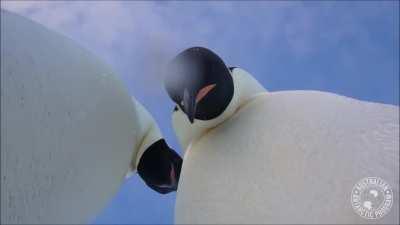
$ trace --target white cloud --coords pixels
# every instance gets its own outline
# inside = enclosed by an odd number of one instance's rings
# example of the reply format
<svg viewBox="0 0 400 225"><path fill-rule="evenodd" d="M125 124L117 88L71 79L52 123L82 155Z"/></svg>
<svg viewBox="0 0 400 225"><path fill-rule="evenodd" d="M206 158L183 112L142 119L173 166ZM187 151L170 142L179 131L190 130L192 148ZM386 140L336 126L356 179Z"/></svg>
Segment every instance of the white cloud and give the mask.
<svg viewBox="0 0 400 225"><path fill-rule="evenodd" d="M286 51L301 58L311 57L325 48L334 48L349 40L354 40L365 49L372 46L365 20L381 16L392 4L365 3L347 6L340 3L331 2L325 3L281 2L153 2L119 1L41 1L1 1L1 7L21 14L62 33L72 38L104 59L114 67L128 84L146 83L149 89L145 91L154 94L162 94L160 76L163 64L179 51L190 46L201 45L214 49L229 63L244 62L243 57L262 51L274 53Z"/></svg>

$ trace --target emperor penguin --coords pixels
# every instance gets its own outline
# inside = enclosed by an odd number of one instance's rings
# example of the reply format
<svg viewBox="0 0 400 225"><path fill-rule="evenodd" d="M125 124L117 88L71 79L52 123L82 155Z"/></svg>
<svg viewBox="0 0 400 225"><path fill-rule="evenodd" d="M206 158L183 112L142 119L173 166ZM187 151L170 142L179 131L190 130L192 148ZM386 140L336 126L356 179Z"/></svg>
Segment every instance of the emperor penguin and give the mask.
<svg viewBox="0 0 400 225"><path fill-rule="evenodd" d="M139 145L134 150L136 156L131 163L130 169L127 174L128 179L135 171L139 175L150 188L159 193L164 194L172 192L177 190L178 183L182 164L182 158L172 149L168 145L162 135L158 126L151 115L139 102L132 98L133 102L136 106L138 118L138 124L139 130L138 134L140 138Z"/></svg>
<svg viewBox="0 0 400 225"><path fill-rule="evenodd" d="M168 146L153 118L138 101L131 96L114 71L105 63L70 39L28 19L1 9L1 158L1 185L1 224L89 224L114 196L123 182L126 172L138 173L148 186L159 193L165 194L176 190L182 161L181 157Z"/></svg>
<svg viewBox="0 0 400 225"><path fill-rule="evenodd" d="M176 105L172 114L173 126L184 153L182 169L177 196L174 221L178 224L296 224L338 224L371 223L376 224L399 223L399 108L395 106L361 101L330 93L315 91L289 91L269 92L253 77L243 69L235 67L228 67L218 55L209 49L201 47L194 47L186 50L176 56L169 65L165 80L165 86L169 96ZM389 200L369 207L376 210L383 207L379 218L369 220L359 214L352 202L352 190L359 181L369 177L378 177L385 180L393 194Z"/></svg>

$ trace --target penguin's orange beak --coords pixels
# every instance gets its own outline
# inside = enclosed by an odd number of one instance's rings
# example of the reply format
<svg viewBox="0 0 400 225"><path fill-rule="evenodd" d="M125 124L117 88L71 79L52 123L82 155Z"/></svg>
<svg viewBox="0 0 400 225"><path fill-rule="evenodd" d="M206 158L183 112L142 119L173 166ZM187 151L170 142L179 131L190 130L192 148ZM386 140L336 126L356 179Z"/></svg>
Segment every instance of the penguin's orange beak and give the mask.
<svg viewBox="0 0 400 225"><path fill-rule="evenodd" d="M199 92L197 93L195 101L196 101L196 104L202 100L211 90L215 88L216 84L212 84L208 85L199 90Z"/></svg>
<svg viewBox="0 0 400 225"><path fill-rule="evenodd" d="M215 88L216 84L211 84L202 88L197 92L196 96L188 91L189 90L185 89L184 94L183 101L183 105L184 111L188 118L191 124L192 122L193 124L195 116L197 105L209 92Z"/></svg>

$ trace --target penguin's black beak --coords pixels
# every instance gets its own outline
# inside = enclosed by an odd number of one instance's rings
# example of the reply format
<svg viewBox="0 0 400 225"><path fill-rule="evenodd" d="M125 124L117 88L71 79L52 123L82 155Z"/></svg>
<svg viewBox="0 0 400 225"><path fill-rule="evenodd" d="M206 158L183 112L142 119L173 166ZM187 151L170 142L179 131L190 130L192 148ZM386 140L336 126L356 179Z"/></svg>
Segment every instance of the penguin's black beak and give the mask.
<svg viewBox="0 0 400 225"><path fill-rule="evenodd" d="M188 118L191 124L192 123L194 122L194 120L196 112L197 103L194 95L189 93L190 92L186 89L184 90L183 101L183 109Z"/></svg>

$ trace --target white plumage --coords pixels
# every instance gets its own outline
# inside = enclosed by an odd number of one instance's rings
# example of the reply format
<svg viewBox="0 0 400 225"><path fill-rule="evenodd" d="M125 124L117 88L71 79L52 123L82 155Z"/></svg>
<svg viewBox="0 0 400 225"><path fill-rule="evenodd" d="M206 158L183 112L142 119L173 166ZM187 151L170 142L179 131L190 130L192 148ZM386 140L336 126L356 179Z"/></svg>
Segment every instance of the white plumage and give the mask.
<svg viewBox="0 0 400 225"><path fill-rule="evenodd" d="M111 199L121 184L127 171L135 168L144 150L155 141L162 137L154 121L144 108L131 97L111 69L87 51L83 49L70 40L38 24L11 13L1 10L1 223L44 224L68 224L89 223Z"/></svg>
<svg viewBox="0 0 400 225"><path fill-rule="evenodd" d="M260 89L258 82L242 69L234 69L232 73L235 87L235 93L232 101L225 113L211 121L195 121L192 126L181 110L174 113L173 118L175 130L183 148L186 149L176 203L176 223L193 224L228 224L305 223L347 223L399 223L399 188L399 108L395 106L361 101L334 94L315 91L287 91L268 93ZM367 220L362 218L353 211L350 197L353 186L362 178L370 176L381 177L391 185L394 193L394 202L391 210L384 218L377 220Z"/></svg>

